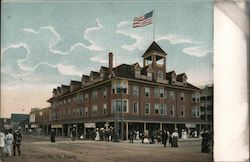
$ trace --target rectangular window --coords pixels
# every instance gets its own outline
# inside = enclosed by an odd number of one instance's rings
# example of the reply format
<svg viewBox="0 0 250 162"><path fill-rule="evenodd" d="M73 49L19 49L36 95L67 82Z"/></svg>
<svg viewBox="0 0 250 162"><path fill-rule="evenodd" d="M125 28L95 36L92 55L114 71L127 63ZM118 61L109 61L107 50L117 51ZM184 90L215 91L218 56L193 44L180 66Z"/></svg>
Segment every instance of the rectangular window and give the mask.
<svg viewBox="0 0 250 162"><path fill-rule="evenodd" d="M158 79L164 80L163 79L163 72L162 71L158 71Z"/></svg>
<svg viewBox="0 0 250 162"><path fill-rule="evenodd" d="M162 88L159 89L160 94L160 98L164 98L164 89Z"/></svg>
<svg viewBox="0 0 250 162"><path fill-rule="evenodd" d="M135 70L135 78L140 78L140 72L141 74L140 70Z"/></svg>
<svg viewBox="0 0 250 162"><path fill-rule="evenodd" d="M197 92L196 95L196 102L200 102L200 93Z"/></svg>
<svg viewBox="0 0 250 162"><path fill-rule="evenodd" d="M155 103L154 106L154 114L157 115L159 114L159 104Z"/></svg>
<svg viewBox="0 0 250 162"><path fill-rule="evenodd" d="M121 112L121 107L123 107L123 112L128 112L128 100L124 100L118 99L116 100L112 100L112 112L117 112L115 111L120 112Z"/></svg>
<svg viewBox="0 0 250 162"><path fill-rule="evenodd" d="M165 97L166 99L168 95L167 94L167 90L165 90Z"/></svg>
<svg viewBox="0 0 250 162"><path fill-rule="evenodd" d="M193 92L192 97L192 102L195 102L196 100L196 96Z"/></svg>
<svg viewBox="0 0 250 162"><path fill-rule="evenodd" d="M159 98L159 88L154 88L154 96L155 98Z"/></svg>
<svg viewBox="0 0 250 162"><path fill-rule="evenodd" d="M150 103L148 101L145 105L145 114L150 114Z"/></svg>
<svg viewBox="0 0 250 162"><path fill-rule="evenodd" d="M150 98L150 88L149 87L145 87L145 96L148 98Z"/></svg>
<svg viewBox="0 0 250 162"><path fill-rule="evenodd" d="M115 84L116 83L112 82L112 94L115 94Z"/></svg>
<svg viewBox="0 0 250 162"><path fill-rule="evenodd" d="M107 104L105 104L107 103L103 104L103 114L107 114Z"/></svg>
<svg viewBox="0 0 250 162"><path fill-rule="evenodd" d="M196 117L200 117L200 107L196 107Z"/></svg>
<svg viewBox="0 0 250 162"><path fill-rule="evenodd" d="M167 113L166 108L166 104L160 104L160 114L162 115L166 115L166 111Z"/></svg>
<svg viewBox="0 0 250 162"><path fill-rule="evenodd" d="M183 102L185 101L185 93L181 93L180 95L182 103Z"/></svg>
<svg viewBox="0 0 250 162"><path fill-rule="evenodd" d="M107 88L104 88L103 91L103 97L106 97L107 95Z"/></svg>
<svg viewBox="0 0 250 162"><path fill-rule="evenodd" d="M147 73L148 80L150 80L151 82L152 78L152 73Z"/></svg>
<svg viewBox="0 0 250 162"><path fill-rule="evenodd" d="M81 108L83 107L79 108L79 116L82 117L83 115L83 108Z"/></svg>
<svg viewBox="0 0 250 162"><path fill-rule="evenodd" d="M139 87L137 86L133 86L133 96L139 96Z"/></svg>
<svg viewBox="0 0 250 162"><path fill-rule="evenodd" d="M196 117L196 107L192 107L192 117Z"/></svg>
<svg viewBox="0 0 250 162"><path fill-rule="evenodd" d="M95 99L93 100L97 99L97 90L96 90L92 92L92 99Z"/></svg>
<svg viewBox="0 0 250 162"><path fill-rule="evenodd" d="M174 116L174 105L171 105L170 108L170 116Z"/></svg>
<svg viewBox="0 0 250 162"><path fill-rule="evenodd" d="M183 117L185 117L185 107L183 106L181 106L180 112L180 116Z"/></svg>
<svg viewBox="0 0 250 162"><path fill-rule="evenodd" d="M93 105L92 108L92 115L95 116L97 115L97 105Z"/></svg>
<svg viewBox="0 0 250 162"><path fill-rule="evenodd" d="M139 112L138 109L139 105L138 102L134 102L133 105L133 113L137 113L136 114Z"/></svg>
<svg viewBox="0 0 250 162"><path fill-rule="evenodd" d="M174 100L175 99L175 95L174 91L170 91L170 100Z"/></svg>
<svg viewBox="0 0 250 162"><path fill-rule="evenodd" d="M127 93L127 89L128 87L127 82L123 81L116 81L112 82L112 92L113 94L118 93L116 94L123 93Z"/></svg>
<svg viewBox="0 0 250 162"><path fill-rule="evenodd" d="M85 101L88 101L88 94L86 92L84 99L85 97Z"/></svg>

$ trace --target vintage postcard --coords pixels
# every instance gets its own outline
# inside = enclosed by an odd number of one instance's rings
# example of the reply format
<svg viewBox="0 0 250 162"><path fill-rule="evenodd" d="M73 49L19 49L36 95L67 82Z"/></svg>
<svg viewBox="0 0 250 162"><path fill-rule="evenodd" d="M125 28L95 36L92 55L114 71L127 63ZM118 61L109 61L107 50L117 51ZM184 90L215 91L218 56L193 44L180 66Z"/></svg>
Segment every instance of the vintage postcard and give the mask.
<svg viewBox="0 0 250 162"><path fill-rule="evenodd" d="M214 4L212 0L164 1L80 1L58 0L54 1L32 0L23 1L11 0L6 0L1 2L1 123L0 128L2 132L0 136L1 140L2 161L73 161L86 162L90 161L107 162L117 161L121 162L168 161L213 161L213 91L214 87L213 68L213 46Z"/></svg>

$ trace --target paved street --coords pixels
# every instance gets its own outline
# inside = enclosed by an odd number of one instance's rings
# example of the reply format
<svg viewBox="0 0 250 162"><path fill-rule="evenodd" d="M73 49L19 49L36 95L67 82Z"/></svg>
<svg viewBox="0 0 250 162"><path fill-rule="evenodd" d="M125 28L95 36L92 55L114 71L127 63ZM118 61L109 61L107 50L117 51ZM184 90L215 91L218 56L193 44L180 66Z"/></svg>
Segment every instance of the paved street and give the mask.
<svg viewBox="0 0 250 162"><path fill-rule="evenodd" d="M4 161L9 162L53 162L119 162L148 162L155 161L153 162L174 161L212 161L212 154L200 153L200 146L201 142L200 140L190 141L179 141L179 148L173 148L169 147L165 148L160 144L144 144L137 142L133 144L126 142L121 143L117 143L94 141L72 141L69 139L61 138L57 138L56 143L50 143L48 137L38 137L26 136L23 140L22 147L22 156L12 157L4 157Z"/></svg>

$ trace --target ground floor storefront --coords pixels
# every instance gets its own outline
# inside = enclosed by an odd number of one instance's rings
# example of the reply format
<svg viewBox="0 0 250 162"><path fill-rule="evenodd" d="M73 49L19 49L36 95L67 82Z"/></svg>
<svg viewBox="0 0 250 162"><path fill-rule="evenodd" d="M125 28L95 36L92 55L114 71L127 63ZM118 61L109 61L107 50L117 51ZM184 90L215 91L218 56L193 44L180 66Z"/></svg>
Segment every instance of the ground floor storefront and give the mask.
<svg viewBox="0 0 250 162"><path fill-rule="evenodd" d="M76 136L80 138L81 137L85 139L91 139L91 134L95 134L96 130L102 130L106 131L111 129L118 136L120 140L127 140L129 137L129 132L133 131L134 132L141 135L147 131L151 133L155 132L159 133L164 130L165 130L171 133L175 130L177 130L180 136L183 130L187 132L187 137L193 137L193 133L195 130L198 138L204 129L208 129L212 131L212 125L211 123L177 122L161 122L153 121L155 122L139 121L131 121L127 120L121 121L110 121L94 122L76 122L68 123L64 122L60 123L50 123L42 124L38 125L38 129L41 130L40 133L42 135L50 135L51 130L54 129L56 133L56 136L60 136L71 137L72 135L71 133L74 128L76 131ZM123 133L123 139L121 138L122 136Z"/></svg>

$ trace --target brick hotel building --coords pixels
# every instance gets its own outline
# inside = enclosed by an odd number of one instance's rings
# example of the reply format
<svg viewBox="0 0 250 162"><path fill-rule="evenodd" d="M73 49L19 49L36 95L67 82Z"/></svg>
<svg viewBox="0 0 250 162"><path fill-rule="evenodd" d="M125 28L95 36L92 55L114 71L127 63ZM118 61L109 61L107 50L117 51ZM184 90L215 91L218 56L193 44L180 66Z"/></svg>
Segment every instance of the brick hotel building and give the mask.
<svg viewBox="0 0 250 162"><path fill-rule="evenodd" d="M141 132L147 130L159 130L166 129L170 132L177 128L180 131L185 128L190 129L196 129L198 132L209 123L200 119L200 89L188 83L186 73L176 74L175 71L166 72L166 57L167 53L163 51L157 43L153 42L143 55L143 66L141 67L138 62L131 65L123 64L113 67L113 54L109 52L109 63L108 67L100 67L99 72L91 71L89 76L83 75L81 81L71 81L69 86L65 85L53 89L53 97L47 101L52 104L50 108L47 108L31 113L31 127L38 127L47 135L52 128L56 129L57 135L68 136L73 126L76 127L78 132L85 134L88 129L103 128L107 126L112 126L119 125L120 129L122 124L124 135L127 139L129 130L137 130Z"/></svg>

